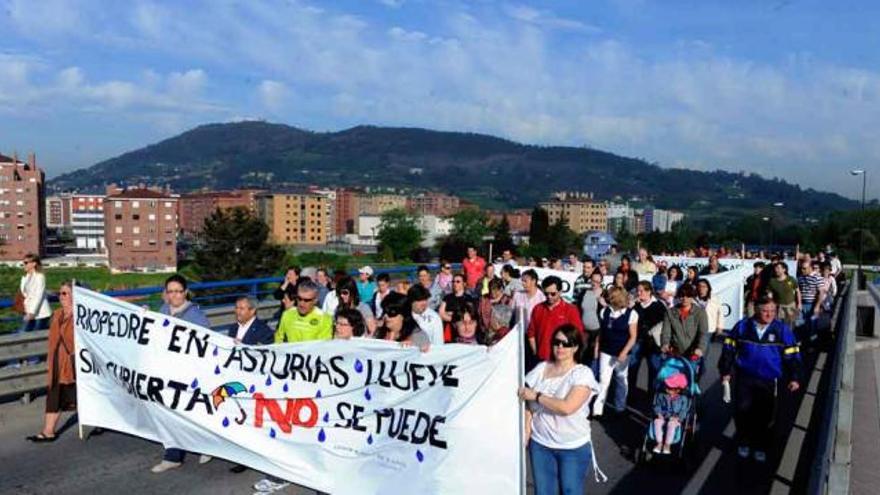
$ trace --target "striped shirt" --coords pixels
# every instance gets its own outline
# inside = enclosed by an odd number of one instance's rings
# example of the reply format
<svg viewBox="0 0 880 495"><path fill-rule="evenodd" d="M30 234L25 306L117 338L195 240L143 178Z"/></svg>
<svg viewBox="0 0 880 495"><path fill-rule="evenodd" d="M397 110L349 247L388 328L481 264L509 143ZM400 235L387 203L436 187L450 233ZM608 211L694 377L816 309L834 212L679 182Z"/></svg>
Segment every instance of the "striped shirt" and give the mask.
<svg viewBox="0 0 880 495"><path fill-rule="evenodd" d="M803 303L814 303L818 297L819 291L823 284L823 279L820 274L813 273L808 275L803 275L798 277L798 284L801 294L801 299Z"/></svg>

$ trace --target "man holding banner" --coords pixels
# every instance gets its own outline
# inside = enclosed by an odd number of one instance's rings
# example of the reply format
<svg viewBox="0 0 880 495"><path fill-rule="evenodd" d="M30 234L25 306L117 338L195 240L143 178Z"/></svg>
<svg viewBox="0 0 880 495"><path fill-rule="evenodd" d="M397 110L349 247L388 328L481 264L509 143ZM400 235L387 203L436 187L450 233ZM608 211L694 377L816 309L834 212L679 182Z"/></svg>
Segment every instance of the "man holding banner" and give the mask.
<svg viewBox="0 0 880 495"><path fill-rule="evenodd" d="M163 297L166 303L159 309L161 314L172 316L196 325L207 327L211 326L208 319L196 304L190 302L187 298L187 280L182 276L176 273L165 280ZM174 448L166 448L162 461L150 469L154 473L162 473L168 470L177 468L182 465L185 455L185 450ZM210 462L211 457L203 455L199 458L200 464Z"/></svg>

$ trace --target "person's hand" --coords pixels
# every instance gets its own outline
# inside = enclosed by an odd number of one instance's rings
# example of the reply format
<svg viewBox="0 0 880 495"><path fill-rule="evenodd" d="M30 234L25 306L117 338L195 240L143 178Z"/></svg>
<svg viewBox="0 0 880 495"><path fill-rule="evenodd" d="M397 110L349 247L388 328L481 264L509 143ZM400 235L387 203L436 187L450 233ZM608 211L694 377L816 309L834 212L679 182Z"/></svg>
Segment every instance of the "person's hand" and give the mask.
<svg viewBox="0 0 880 495"><path fill-rule="evenodd" d="M694 355L698 357L702 357L703 355L703 351L700 349L698 348L694 350Z"/></svg>
<svg viewBox="0 0 880 495"><path fill-rule="evenodd" d="M26 313L23 318L24 321L30 321L34 320L34 314L30 313Z"/></svg>
<svg viewBox="0 0 880 495"><path fill-rule="evenodd" d="M422 346L419 348L422 353L427 353L430 349L430 344L424 344L426 345Z"/></svg>
<svg viewBox="0 0 880 495"><path fill-rule="evenodd" d="M618 363L623 363L627 362L628 355L629 354L625 352L621 352L618 356L617 359Z"/></svg>
<svg viewBox="0 0 880 495"><path fill-rule="evenodd" d="M527 387L521 387L518 392L519 398L524 401L534 401L537 396L537 392L534 390Z"/></svg>
<svg viewBox="0 0 880 495"><path fill-rule="evenodd" d="M668 354L670 350L670 346L667 344L663 344L661 347L661 353L666 354Z"/></svg>
<svg viewBox="0 0 880 495"><path fill-rule="evenodd" d="M724 375L721 377L722 381L723 382L729 382L731 378L731 375Z"/></svg>
<svg viewBox="0 0 880 495"><path fill-rule="evenodd" d="M799 383L796 381L790 381L788 385L788 390L791 392L796 392L800 387Z"/></svg>

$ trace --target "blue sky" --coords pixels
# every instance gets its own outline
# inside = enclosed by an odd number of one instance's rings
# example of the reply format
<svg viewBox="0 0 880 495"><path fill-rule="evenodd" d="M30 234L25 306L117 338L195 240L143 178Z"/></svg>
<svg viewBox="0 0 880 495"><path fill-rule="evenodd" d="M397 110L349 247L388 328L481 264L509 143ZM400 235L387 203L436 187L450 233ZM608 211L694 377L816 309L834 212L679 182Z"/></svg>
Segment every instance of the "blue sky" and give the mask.
<svg viewBox="0 0 880 495"><path fill-rule="evenodd" d="M171 136L202 123L259 118L315 130L338 130L360 124L410 126L489 133L526 143L589 146L669 166L754 172L853 197L861 193L861 183L846 172L853 167L869 170L869 196L877 197L880 171L880 30L876 29L880 1L647 1L643 0L508 2L438 0L258 1L113 1L0 0L0 153L35 151L50 177Z"/></svg>

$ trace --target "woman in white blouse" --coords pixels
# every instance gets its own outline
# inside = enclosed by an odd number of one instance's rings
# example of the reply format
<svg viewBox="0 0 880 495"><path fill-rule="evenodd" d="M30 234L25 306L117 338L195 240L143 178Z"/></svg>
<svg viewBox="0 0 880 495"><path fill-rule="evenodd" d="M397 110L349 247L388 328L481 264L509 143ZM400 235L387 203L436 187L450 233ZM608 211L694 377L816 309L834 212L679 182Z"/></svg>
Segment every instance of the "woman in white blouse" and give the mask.
<svg viewBox="0 0 880 495"><path fill-rule="evenodd" d="M532 464L536 495L558 494L560 486L563 494L584 494L584 485L592 460L591 432L588 418L590 397L599 391L593 372L587 367L577 363L575 359L581 344L581 337L574 326L566 323L555 330L552 340L552 356L550 361L540 363L525 377L527 387L519 389L519 397L528 402L525 430L530 459Z"/></svg>
<svg viewBox="0 0 880 495"><path fill-rule="evenodd" d="M39 256L32 254L26 254L23 260L25 272L20 281L20 290L24 298L24 313L22 331L28 331L48 329L52 313L49 304L46 292L46 282Z"/></svg>

